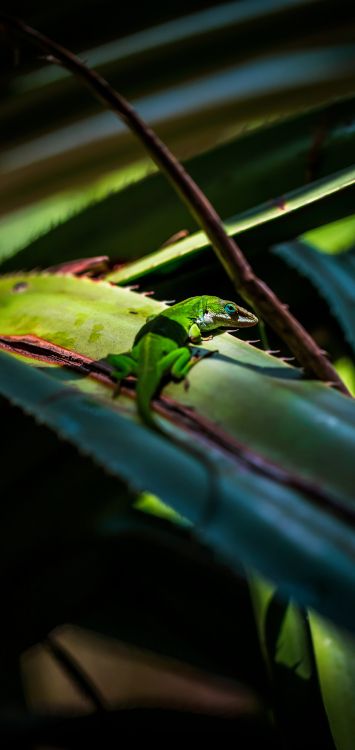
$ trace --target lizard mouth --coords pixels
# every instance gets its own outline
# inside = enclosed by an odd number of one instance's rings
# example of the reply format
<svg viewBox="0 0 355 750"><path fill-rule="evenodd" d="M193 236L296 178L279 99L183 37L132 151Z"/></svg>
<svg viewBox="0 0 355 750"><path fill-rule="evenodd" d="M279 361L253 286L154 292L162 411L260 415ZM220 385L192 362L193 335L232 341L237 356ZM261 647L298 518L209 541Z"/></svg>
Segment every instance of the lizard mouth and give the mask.
<svg viewBox="0 0 355 750"><path fill-rule="evenodd" d="M245 308L238 307L238 311L237 318L235 322L236 327L248 327L256 325L259 322L257 317L251 312L244 309Z"/></svg>

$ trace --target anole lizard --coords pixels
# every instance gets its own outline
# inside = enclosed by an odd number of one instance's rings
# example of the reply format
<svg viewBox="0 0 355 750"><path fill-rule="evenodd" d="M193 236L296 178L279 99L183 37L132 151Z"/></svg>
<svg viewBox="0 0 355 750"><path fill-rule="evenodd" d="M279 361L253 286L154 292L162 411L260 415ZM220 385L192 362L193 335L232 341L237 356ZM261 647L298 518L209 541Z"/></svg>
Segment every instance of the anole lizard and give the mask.
<svg viewBox="0 0 355 750"><path fill-rule="evenodd" d="M214 296L203 295L189 298L176 304L149 318L137 333L131 350L125 353L108 355L108 361L113 367L115 376L119 382L131 374L137 376L137 385L136 390L138 411L143 421L155 430L162 432L152 413L151 402L165 378L180 380L184 379L193 365L198 361L189 347L188 342L201 343L203 334L220 329L236 329L257 324L258 320L255 315L234 303Z"/></svg>

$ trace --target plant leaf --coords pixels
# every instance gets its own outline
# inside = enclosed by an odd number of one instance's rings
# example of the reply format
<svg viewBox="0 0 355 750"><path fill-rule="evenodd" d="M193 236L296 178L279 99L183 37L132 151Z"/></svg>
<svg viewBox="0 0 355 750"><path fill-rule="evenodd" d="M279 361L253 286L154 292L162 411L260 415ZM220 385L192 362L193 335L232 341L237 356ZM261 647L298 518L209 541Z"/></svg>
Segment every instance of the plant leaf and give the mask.
<svg viewBox="0 0 355 750"><path fill-rule="evenodd" d="M110 352L127 350L137 330L145 321L148 316L161 310L163 306L151 299L125 289L117 288L105 282L97 282L86 278L78 279L70 275L44 274L20 274L0 278L0 296L3 306L0 313L1 334L8 335L32 334L95 359L100 359Z"/></svg>
<svg viewBox="0 0 355 750"><path fill-rule="evenodd" d="M272 250L286 262L311 281L317 290L325 299L334 316L341 326L348 342L355 350L355 248L335 255L329 255L318 251L306 242L300 240L275 246Z"/></svg>
<svg viewBox="0 0 355 750"><path fill-rule="evenodd" d="M221 139L221 121L224 134L228 125L236 129L236 118L239 118L239 130L247 123L272 117L290 114L302 108L323 104L341 96L352 95L354 87L354 46L349 44L337 47L328 47L282 53L219 71L193 82L187 82L173 89L146 96L133 102L141 117L158 130L163 140L168 140L179 157L182 148L190 153L203 150L203 142L208 145ZM99 174L109 171L118 161L123 166L141 159L141 148L128 133L124 124L117 121L111 112L101 112L10 149L3 156L0 182L6 189L2 205L4 210L9 211L44 195L56 190L72 187L74 181L78 184L85 184Z"/></svg>
<svg viewBox="0 0 355 750"><path fill-rule="evenodd" d="M133 401L123 395L114 403L106 386L53 367L33 368L4 353L1 357L0 392L114 474L125 480L135 491L146 490L156 495L195 525L195 533L237 570L241 563L258 570L279 585L280 591L352 628L355 611L355 579L354 572L355 530L313 500L278 482L235 457L233 461L215 449L208 455L216 473L216 503L212 509L207 503L210 475L204 464L186 450L184 433L179 431L181 446L152 433L133 419L135 412ZM330 495L341 508L351 507L353 495L353 456L355 440L355 403L323 385L300 380L299 372L274 358L226 334L218 338L219 353L200 362L191 374L191 385L187 394L183 386L170 384L164 392L223 428L226 434L286 470L302 476ZM136 316L129 313L130 309L161 309L157 303L123 289L85 279L40 275L18 275L0 281L0 303L9 336L13 318L17 332L26 326L36 334L40 325L52 341L66 336L79 337L73 330L73 315L84 314L90 317L91 329L84 325L80 349L85 355L101 358L132 336L133 325L140 326ZM97 320L103 321L99 337L90 336ZM64 303L70 308L71 293L74 297L72 314L64 313ZM20 293L13 291L14 283L29 285ZM30 310L32 318L22 315ZM164 422L167 432L173 428Z"/></svg>
<svg viewBox="0 0 355 750"><path fill-rule="evenodd" d="M117 194L120 189L140 178L147 175L150 169L148 161L142 162L117 170L107 178L102 178L89 185L79 189L74 187L66 191L46 198L34 204L26 205L0 219L0 262L5 258L10 257L36 238L52 232L53 227L69 221L89 205L94 206L114 190Z"/></svg>
<svg viewBox="0 0 355 750"><path fill-rule="evenodd" d="M355 239L355 214L344 219L324 225L304 234L301 239L306 243L323 252L333 254L349 250L354 245Z"/></svg>
<svg viewBox="0 0 355 750"><path fill-rule="evenodd" d="M278 222L284 223L283 211L286 207L286 227L279 240L298 234L298 212L294 224L289 225L291 216L285 205L294 202L302 208L302 188L305 192L305 204L317 185L307 184L309 180L325 180L319 184L327 193L327 185L334 181L338 170L352 169L355 156L354 99L317 111L255 130L190 160L186 164L188 170L207 195L221 215L225 217L236 215L236 222L241 217L242 225L235 230L244 231L243 242L247 239L248 232L271 216L279 216ZM85 248L85 256L103 254L125 261L156 250L166 239L183 228L193 232L197 229L193 219L171 190L162 174L153 174L98 202L64 222L33 242L11 261L10 256L32 239L35 233L28 222L27 211L22 218L16 215L16 235L13 226L14 222L3 220L3 229L0 228L0 259L8 258L4 269L43 267L78 256L78 247ZM349 207L344 205L344 200L333 195L338 216L350 211L353 204L349 198ZM324 213L322 208L312 222L312 216L305 228L323 223ZM250 249L258 242L258 233L251 232ZM38 231L41 235L48 228L45 221ZM139 222L131 222L132 214L139 214ZM266 238L269 243L276 241L270 232ZM198 248L201 235L196 234ZM313 203L312 214L316 207Z"/></svg>
<svg viewBox="0 0 355 750"><path fill-rule="evenodd" d="M353 699L355 684L354 638L347 633L343 632L312 612L310 619L322 695L334 741L337 750L352 750L355 722L355 712Z"/></svg>
<svg viewBox="0 0 355 750"><path fill-rule="evenodd" d="M240 237L244 248L246 239L250 243L272 244L276 237L293 235L297 232L301 233L312 225L318 225L326 208L328 217L333 211L336 216L345 215L353 211L353 202L355 190L355 166L285 195L278 200L272 200L240 215L231 218L224 222L228 235ZM134 282L152 272L161 274L168 272L206 250L210 246L209 241L203 232L198 232L167 247L127 265L121 267L106 276L107 280L120 284Z"/></svg>
<svg viewBox="0 0 355 750"><path fill-rule="evenodd" d="M329 729L321 697L315 665L312 641L307 613L290 602L284 602L279 600L277 589L261 578L249 573L248 577L262 651L268 670L273 689L274 700L273 704L276 721L284 736L285 745L295 748L304 742L304 737L308 734L310 725L317 728L317 740L322 748L333 749L329 733Z"/></svg>

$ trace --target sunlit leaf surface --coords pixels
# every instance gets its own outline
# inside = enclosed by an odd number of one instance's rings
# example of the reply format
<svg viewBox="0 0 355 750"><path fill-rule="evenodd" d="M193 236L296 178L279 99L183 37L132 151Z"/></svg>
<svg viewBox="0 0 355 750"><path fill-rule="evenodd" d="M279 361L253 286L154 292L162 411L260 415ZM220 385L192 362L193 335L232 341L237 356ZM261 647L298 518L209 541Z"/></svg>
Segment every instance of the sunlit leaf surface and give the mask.
<svg viewBox="0 0 355 750"><path fill-rule="evenodd" d="M279 582L281 590L348 624L352 615L349 597L355 582L355 572L352 554L354 532L332 514L286 485L280 484L236 460L236 465L217 450L209 455L215 467L217 487L213 511L208 511L208 487L210 477L205 465L187 450L148 432L135 418L134 401L125 395L113 402L111 388L60 368L42 366L37 369L6 355L2 355L2 393L116 475L121 477L137 490L147 490L155 494L195 525L197 533L239 569L240 561L255 567ZM299 371L226 334L205 345L219 353L200 362L191 373L189 390L171 384L163 391L185 406L190 407L252 451L313 483L338 502L352 505L353 485L353 455L355 439L355 404L326 386L301 380ZM100 282L57 275L15 275L0 282L0 332L4 336L34 334L98 360L110 352L126 349L143 317L160 308L158 303L129 291ZM207 525L205 513L213 513ZM184 433L179 430L180 440L185 441ZM172 431L172 426L165 422L166 429Z"/></svg>

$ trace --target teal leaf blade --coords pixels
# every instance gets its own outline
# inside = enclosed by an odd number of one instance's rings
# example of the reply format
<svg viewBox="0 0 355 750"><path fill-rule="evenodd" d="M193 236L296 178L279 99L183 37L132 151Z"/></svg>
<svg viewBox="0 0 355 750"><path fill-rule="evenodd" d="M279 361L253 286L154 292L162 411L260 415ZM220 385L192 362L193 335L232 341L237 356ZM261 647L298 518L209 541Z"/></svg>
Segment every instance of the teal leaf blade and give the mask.
<svg viewBox="0 0 355 750"><path fill-rule="evenodd" d="M303 381L298 370L226 334L218 338L218 353L201 361L191 374L190 390L171 384L164 389L164 398L195 412L254 455L314 484L335 501L332 509L314 501L312 494L301 493L245 461L242 454L226 455L216 441L209 456L216 473L216 501L212 507L208 504L210 475L205 464L187 451L191 436L181 429L181 423L161 422L181 440L181 446L152 433L137 421L133 399L123 395L114 402L107 386L51 365L37 368L4 353L1 358L0 385L2 395L73 444L110 473L123 479L134 491L151 491L194 525L194 533L237 571L242 564L260 571L266 577L276 582L281 592L351 628L355 585L355 533L352 523L346 524L333 509L353 509L353 455L355 443L355 403L321 384ZM141 321L149 312L160 309L162 305L128 290L102 282L57 275L33 274L3 278L0 283L0 335L38 335L62 346L64 342L91 359L102 359L108 352L126 349ZM197 432L193 440L201 445ZM215 342L205 345L215 349Z"/></svg>
<svg viewBox="0 0 355 750"><path fill-rule="evenodd" d="M335 255L329 255L318 251L307 242L299 240L275 246L273 252L301 274L309 279L317 290L325 299L331 311L343 330L345 337L354 351L355 349L355 248Z"/></svg>
<svg viewBox="0 0 355 750"><path fill-rule="evenodd" d="M195 534L215 550L220 558L239 571L242 564L252 567L280 584L280 592L333 618L337 622L352 629L355 612L355 561L355 532L303 499L296 493L260 476L232 471L231 467L220 476L218 487L218 505L208 524L204 522L206 507L206 481L203 468L198 466L196 460L154 435L147 435L147 430L83 394L71 398L59 397L58 384L54 378L7 355L1 354L0 392L5 397L48 426L115 475L123 479L136 489L147 488L160 496L195 524Z"/></svg>

